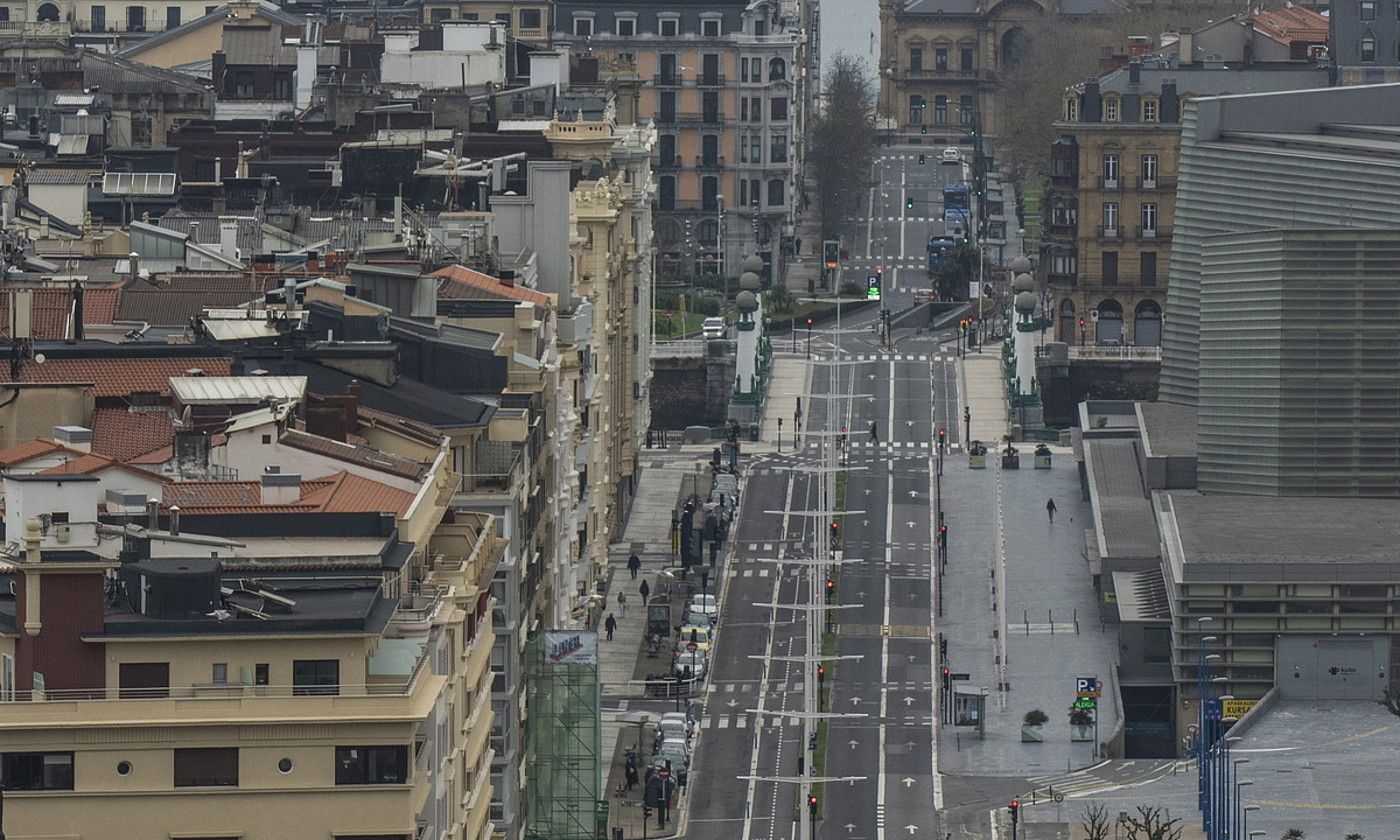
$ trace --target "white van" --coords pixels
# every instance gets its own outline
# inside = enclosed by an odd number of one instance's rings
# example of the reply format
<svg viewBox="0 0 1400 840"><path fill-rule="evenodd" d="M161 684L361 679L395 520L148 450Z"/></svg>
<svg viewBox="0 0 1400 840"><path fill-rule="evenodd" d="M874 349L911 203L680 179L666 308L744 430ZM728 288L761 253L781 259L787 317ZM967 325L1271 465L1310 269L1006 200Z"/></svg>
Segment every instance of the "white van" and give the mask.
<svg viewBox="0 0 1400 840"><path fill-rule="evenodd" d="M704 320L702 324L702 331L705 339L719 339L724 338L726 330L726 325L724 319L720 317L709 317Z"/></svg>

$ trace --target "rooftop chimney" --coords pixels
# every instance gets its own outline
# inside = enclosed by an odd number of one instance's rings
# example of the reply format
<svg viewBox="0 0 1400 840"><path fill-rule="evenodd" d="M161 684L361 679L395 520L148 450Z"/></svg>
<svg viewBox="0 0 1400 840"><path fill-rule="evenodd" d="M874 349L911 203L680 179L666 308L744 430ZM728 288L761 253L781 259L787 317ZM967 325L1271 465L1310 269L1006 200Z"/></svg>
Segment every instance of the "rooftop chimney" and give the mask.
<svg viewBox="0 0 1400 840"><path fill-rule="evenodd" d="M169 533L173 536L178 536L180 532L180 514L181 510L179 506L171 506L169 509Z"/></svg>
<svg viewBox="0 0 1400 840"><path fill-rule="evenodd" d="M91 453L92 437L92 431L84 427L71 425L62 425L53 427L53 437L59 443L69 448L86 453Z"/></svg>
<svg viewBox="0 0 1400 840"><path fill-rule="evenodd" d="M277 472L264 472L261 477L261 503L265 505L282 505L296 503L301 498L301 475Z"/></svg>

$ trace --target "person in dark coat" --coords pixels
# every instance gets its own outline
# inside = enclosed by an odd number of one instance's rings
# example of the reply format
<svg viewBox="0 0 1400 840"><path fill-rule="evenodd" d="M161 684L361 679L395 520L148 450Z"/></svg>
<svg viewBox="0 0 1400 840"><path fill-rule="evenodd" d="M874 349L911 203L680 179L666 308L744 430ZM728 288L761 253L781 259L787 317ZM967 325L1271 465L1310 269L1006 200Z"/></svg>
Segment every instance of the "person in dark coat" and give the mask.
<svg viewBox="0 0 1400 840"><path fill-rule="evenodd" d="M606 639L609 641L613 640L614 633L617 627L617 622L613 613L609 613L605 622Z"/></svg>
<svg viewBox="0 0 1400 840"><path fill-rule="evenodd" d="M1046 506L1049 522L1053 524L1053 520L1057 509L1053 498L1050 498L1047 502Z"/></svg>
<svg viewBox="0 0 1400 840"><path fill-rule="evenodd" d="M650 593L650 588L648 582L644 579L641 583L639 589L639 594L640 594L643 606L645 607Z"/></svg>
<svg viewBox="0 0 1400 840"><path fill-rule="evenodd" d="M633 552L629 557L627 564L627 567L633 580L637 578L641 563L639 557Z"/></svg>

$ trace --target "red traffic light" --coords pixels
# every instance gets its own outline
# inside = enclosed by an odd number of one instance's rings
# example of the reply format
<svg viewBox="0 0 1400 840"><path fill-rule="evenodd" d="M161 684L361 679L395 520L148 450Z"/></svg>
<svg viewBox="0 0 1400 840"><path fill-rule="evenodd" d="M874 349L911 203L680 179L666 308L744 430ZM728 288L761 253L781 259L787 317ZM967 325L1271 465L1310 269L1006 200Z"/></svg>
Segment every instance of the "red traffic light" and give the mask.
<svg viewBox="0 0 1400 840"><path fill-rule="evenodd" d="M946 429L938 429L938 435L941 439L946 437Z"/></svg>
<svg viewBox="0 0 1400 840"><path fill-rule="evenodd" d="M825 677L826 670L824 666L819 665L817 671L818 677Z"/></svg>
<svg viewBox="0 0 1400 840"><path fill-rule="evenodd" d="M942 534L946 534L948 531L948 526L945 524L941 524L939 527L939 532Z"/></svg>
<svg viewBox="0 0 1400 840"><path fill-rule="evenodd" d="M1014 810L1019 808L1019 800L1013 799L1010 803L1009 807Z"/></svg>
<svg viewBox="0 0 1400 840"><path fill-rule="evenodd" d="M941 675L944 677L948 677L951 673L949 667L941 667Z"/></svg>
<svg viewBox="0 0 1400 840"><path fill-rule="evenodd" d="M1082 330L1083 329L1085 325L1085 319L1080 317L1079 322L1079 326ZM810 323L810 318L809 321Z"/></svg>
<svg viewBox="0 0 1400 840"><path fill-rule="evenodd" d="M809 316L809 317L806 318L806 323L809 327L812 326L813 322L813 318ZM1083 323L1081 318L1081 325Z"/></svg>
<svg viewBox="0 0 1400 840"><path fill-rule="evenodd" d="M835 588L836 584L834 580L828 579L825 584L828 592L833 591Z"/></svg>
<svg viewBox="0 0 1400 840"><path fill-rule="evenodd" d="M831 532L835 533L839 531L839 523L833 521L830 526Z"/></svg>
<svg viewBox="0 0 1400 840"><path fill-rule="evenodd" d="M815 807L818 803L818 797L815 795L809 795L808 800L808 805Z"/></svg>

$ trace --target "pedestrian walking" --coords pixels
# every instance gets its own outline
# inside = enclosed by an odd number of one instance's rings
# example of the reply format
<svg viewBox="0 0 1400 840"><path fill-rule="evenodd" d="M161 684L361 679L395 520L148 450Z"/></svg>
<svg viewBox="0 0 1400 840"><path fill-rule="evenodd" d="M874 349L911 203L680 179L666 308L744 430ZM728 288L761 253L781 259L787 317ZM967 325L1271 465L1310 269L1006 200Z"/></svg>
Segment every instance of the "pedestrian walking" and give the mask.
<svg viewBox="0 0 1400 840"><path fill-rule="evenodd" d="M618 593L617 600L619 609L625 618L627 611L627 600L625 594L625 592L620 590Z"/></svg>
<svg viewBox="0 0 1400 840"><path fill-rule="evenodd" d="M1053 520L1057 509L1053 498L1051 498L1047 501L1046 508L1050 524L1053 524Z"/></svg>
<svg viewBox="0 0 1400 840"><path fill-rule="evenodd" d="M625 772L626 789L630 791L639 783L637 766L634 755L629 755L626 765Z"/></svg>
<svg viewBox="0 0 1400 840"><path fill-rule="evenodd" d="M869 427L870 441L874 443L878 443L877 422L872 420Z"/></svg>
<svg viewBox="0 0 1400 840"><path fill-rule="evenodd" d="M641 563L639 557L633 552L629 557L627 564L627 567L633 580L637 578Z"/></svg>
<svg viewBox="0 0 1400 840"><path fill-rule="evenodd" d="M617 622L613 613L609 613L605 622L606 639L609 641L613 640L614 633L617 627Z"/></svg>
<svg viewBox="0 0 1400 840"><path fill-rule="evenodd" d="M650 587L647 581L643 579L639 587L639 593L644 607L646 606L648 597L650 593Z"/></svg>

